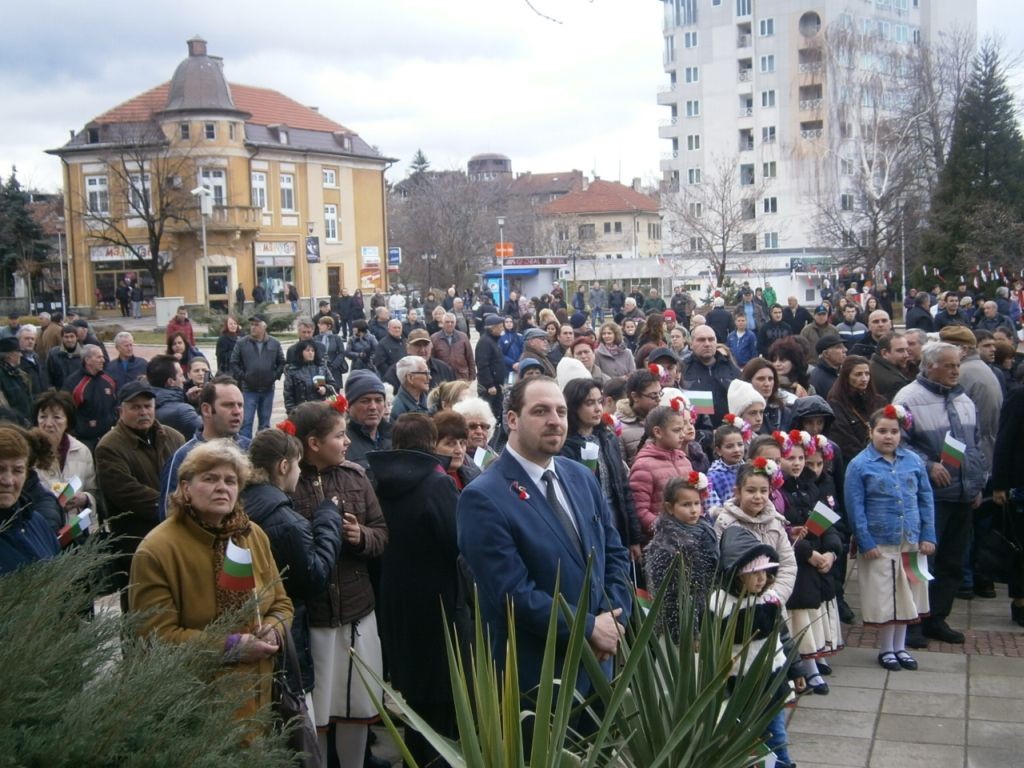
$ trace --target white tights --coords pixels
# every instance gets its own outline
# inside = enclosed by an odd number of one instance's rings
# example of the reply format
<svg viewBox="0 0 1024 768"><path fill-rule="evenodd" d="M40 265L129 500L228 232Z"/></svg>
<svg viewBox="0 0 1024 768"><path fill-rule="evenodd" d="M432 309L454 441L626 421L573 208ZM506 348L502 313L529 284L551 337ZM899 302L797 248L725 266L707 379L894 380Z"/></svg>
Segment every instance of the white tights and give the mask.
<svg viewBox="0 0 1024 768"><path fill-rule="evenodd" d="M907 628L907 624L890 624L878 628L879 648L882 653L905 651L905 641Z"/></svg>
<svg viewBox="0 0 1024 768"><path fill-rule="evenodd" d="M365 751L368 735L368 725L355 723L351 724L338 723L334 725L335 733L334 746L341 768L362 768L364 761ZM323 757L323 767L328 768L328 736L326 731L318 732L318 737Z"/></svg>

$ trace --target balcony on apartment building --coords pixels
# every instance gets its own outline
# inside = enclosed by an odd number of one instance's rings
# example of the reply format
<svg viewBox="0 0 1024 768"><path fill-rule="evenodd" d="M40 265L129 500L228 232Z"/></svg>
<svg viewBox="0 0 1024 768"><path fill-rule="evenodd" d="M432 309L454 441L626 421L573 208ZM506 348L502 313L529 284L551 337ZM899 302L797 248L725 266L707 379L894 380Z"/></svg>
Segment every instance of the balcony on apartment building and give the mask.
<svg viewBox="0 0 1024 768"><path fill-rule="evenodd" d="M752 26L750 22L737 24L737 49L743 49L751 47L753 43Z"/></svg>
<svg viewBox="0 0 1024 768"><path fill-rule="evenodd" d="M802 121L800 124L800 134L801 138L810 140L823 137L823 120L813 120L811 121Z"/></svg>
<svg viewBox="0 0 1024 768"><path fill-rule="evenodd" d="M823 102L823 89L821 84L801 86L799 89L799 109L802 111L814 111L819 109Z"/></svg>
<svg viewBox="0 0 1024 768"><path fill-rule="evenodd" d="M206 228L208 232L253 232L259 230L262 224L262 209L257 206L214 205L206 221ZM200 214L199 209L188 212L188 222L168 223L168 229L178 232L187 231L199 231L201 227Z"/></svg>
<svg viewBox="0 0 1024 768"><path fill-rule="evenodd" d="M739 137L738 148L740 152L752 151L754 148L754 144L753 129L741 129L739 132Z"/></svg>
<svg viewBox="0 0 1024 768"><path fill-rule="evenodd" d="M820 75L824 73L824 63L822 51L820 47L814 47L810 48L801 48L798 52L798 69L801 74Z"/></svg>
<svg viewBox="0 0 1024 768"><path fill-rule="evenodd" d="M739 59L737 63L738 67L737 80L740 83L750 83L753 79L753 65L752 58L746 58L742 59Z"/></svg>
<svg viewBox="0 0 1024 768"><path fill-rule="evenodd" d="M678 116L674 114L671 117L661 120L659 126L659 138L671 138L678 134L676 127L678 123Z"/></svg>
<svg viewBox="0 0 1024 768"><path fill-rule="evenodd" d="M753 113L753 98L748 95L743 95L739 97L738 114L738 118L745 118L752 117Z"/></svg>

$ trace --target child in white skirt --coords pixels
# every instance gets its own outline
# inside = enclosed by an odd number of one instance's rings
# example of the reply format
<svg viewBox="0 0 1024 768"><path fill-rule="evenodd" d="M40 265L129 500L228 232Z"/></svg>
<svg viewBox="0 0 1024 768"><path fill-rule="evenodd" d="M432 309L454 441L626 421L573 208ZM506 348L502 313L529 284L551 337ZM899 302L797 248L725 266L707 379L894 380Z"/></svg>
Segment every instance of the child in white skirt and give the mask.
<svg viewBox="0 0 1024 768"><path fill-rule="evenodd" d="M923 461L914 453L900 446L901 427L908 430L913 418L905 407L890 404L873 414L870 420L871 443L848 464L845 479L845 496L847 513L859 550L858 575L863 623L878 627L879 647L878 663L887 670L916 670L919 663L905 650L906 625L918 622L929 610L927 580L907 572L904 555L930 555L934 553L936 539L932 490Z"/></svg>

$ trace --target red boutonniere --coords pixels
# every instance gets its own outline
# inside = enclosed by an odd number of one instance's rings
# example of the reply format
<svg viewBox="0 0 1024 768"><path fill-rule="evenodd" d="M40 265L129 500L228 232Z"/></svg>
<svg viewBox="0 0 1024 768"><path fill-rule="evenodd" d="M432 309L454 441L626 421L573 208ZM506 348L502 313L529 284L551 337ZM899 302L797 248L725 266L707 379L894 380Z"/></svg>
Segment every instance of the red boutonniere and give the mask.
<svg viewBox="0 0 1024 768"><path fill-rule="evenodd" d="M523 486L518 482L512 482L511 488L518 496L521 501L525 501L529 500L530 496Z"/></svg>
<svg viewBox="0 0 1024 768"><path fill-rule="evenodd" d="M292 436L296 436L296 429L295 425L291 421L287 419L275 425L276 428L287 433Z"/></svg>

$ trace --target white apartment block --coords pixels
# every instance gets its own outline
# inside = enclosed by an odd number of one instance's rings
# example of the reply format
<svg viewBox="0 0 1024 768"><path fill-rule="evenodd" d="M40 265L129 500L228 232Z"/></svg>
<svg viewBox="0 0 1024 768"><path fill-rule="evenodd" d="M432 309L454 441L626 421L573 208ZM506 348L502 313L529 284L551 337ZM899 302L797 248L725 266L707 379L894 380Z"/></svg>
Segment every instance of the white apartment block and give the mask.
<svg viewBox="0 0 1024 768"><path fill-rule="evenodd" d="M660 162L666 189L679 188L685 201L687 188L706 182L724 160L733 166L737 182L757 192L743 257L758 273L772 274L784 284L794 265L827 264L814 231L822 195L840 198L845 170L843 145L849 126L834 118L842 92L829 81L835 76L826 47L834 24L897 45L930 44L942 30L975 28L977 0L660 0L664 3L663 62L668 77L659 90L657 102L670 110L658 132L670 145ZM664 252L685 252L701 245L669 234L673 226L671 214L666 211ZM799 279L799 296L803 299L809 280Z"/></svg>

